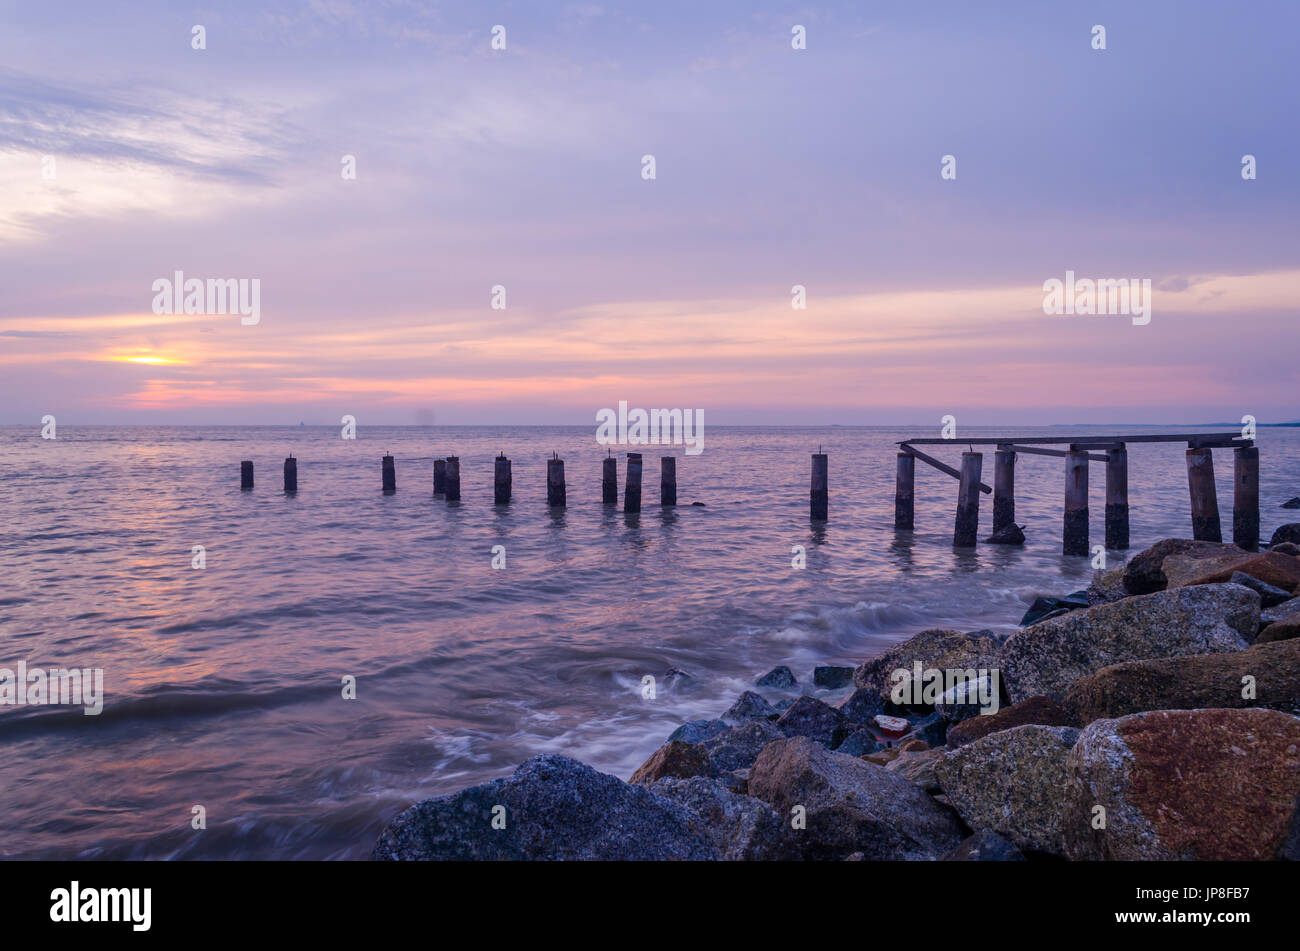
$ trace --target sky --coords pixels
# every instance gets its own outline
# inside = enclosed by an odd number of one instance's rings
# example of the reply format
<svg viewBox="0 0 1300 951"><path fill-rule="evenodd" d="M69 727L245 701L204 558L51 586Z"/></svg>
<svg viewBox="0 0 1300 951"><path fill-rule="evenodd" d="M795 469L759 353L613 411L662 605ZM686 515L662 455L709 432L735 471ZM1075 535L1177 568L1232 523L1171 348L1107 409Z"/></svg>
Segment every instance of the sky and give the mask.
<svg viewBox="0 0 1300 951"><path fill-rule="evenodd" d="M411 1L0 2L0 423L121 424L330 423L348 413L364 424L592 423L601 407L704 408L710 424L935 424L947 413L969 425L1300 420L1300 3L1248 2L765 3L428 3ZM1151 280L1151 320L1043 313L1044 281L1077 276ZM188 278L258 280L261 318L252 326L231 315L154 313L154 282L180 271ZM1256 179L1241 176L1246 154L1255 156ZM806 288L806 308L792 307L794 285ZM955 158L955 179L941 176L944 155ZM1093 49L1096 25L1105 26L1106 49ZM505 49L491 48L496 25L505 28Z"/></svg>

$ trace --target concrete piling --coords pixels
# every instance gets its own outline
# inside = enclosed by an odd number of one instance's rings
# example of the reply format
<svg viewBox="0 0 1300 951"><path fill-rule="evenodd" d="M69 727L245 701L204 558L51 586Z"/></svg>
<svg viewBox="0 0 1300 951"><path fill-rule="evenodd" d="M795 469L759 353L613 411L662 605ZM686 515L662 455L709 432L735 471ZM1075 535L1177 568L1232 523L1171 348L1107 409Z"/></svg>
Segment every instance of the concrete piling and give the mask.
<svg viewBox="0 0 1300 951"><path fill-rule="evenodd" d="M1222 542L1222 535L1213 470L1212 449L1207 447L1196 447L1187 449L1186 456L1194 540Z"/></svg>
<svg viewBox="0 0 1300 951"><path fill-rule="evenodd" d="M608 455L603 461L602 470L602 502L606 504L618 504L617 460Z"/></svg>
<svg viewBox="0 0 1300 951"><path fill-rule="evenodd" d="M826 521L828 517L828 455L822 452L812 454L811 480L810 485L810 519L814 521Z"/></svg>
<svg viewBox="0 0 1300 951"><path fill-rule="evenodd" d="M914 501L915 457L910 453L900 451L897 456L895 507L895 516L894 525L895 531L905 530L910 531L914 529Z"/></svg>
<svg viewBox="0 0 1300 951"><path fill-rule="evenodd" d="M994 493L993 498L993 522L992 529L993 535L1015 523L1015 475L1016 451L1009 447L999 446L995 453Z"/></svg>
<svg viewBox="0 0 1300 951"><path fill-rule="evenodd" d="M564 469L564 461L556 456L547 460L547 492L548 504L553 507L565 507L567 503Z"/></svg>
<svg viewBox="0 0 1300 951"><path fill-rule="evenodd" d="M1259 450L1257 446L1246 446L1234 449L1234 485L1233 538L1236 545L1248 551L1257 551L1259 544L1260 518L1259 501Z"/></svg>
<svg viewBox="0 0 1300 951"><path fill-rule="evenodd" d="M1086 452L1072 450L1065 456L1065 492L1063 522L1063 554L1069 556L1086 556L1090 554L1089 541L1088 475L1089 460Z"/></svg>
<svg viewBox="0 0 1300 951"><path fill-rule="evenodd" d="M512 475L511 462L503 453L495 458L494 483L494 500L497 505L507 504L511 501L512 487Z"/></svg>
<svg viewBox="0 0 1300 951"><path fill-rule="evenodd" d="M953 546L959 548L974 548L977 544L980 490L982 467L982 453L967 451L962 453L962 460L957 507L954 527Z"/></svg>
<svg viewBox="0 0 1300 951"><path fill-rule="evenodd" d="M624 513L638 513L641 508L642 458L641 453L634 453L628 452L627 459L626 478L624 500Z"/></svg>
<svg viewBox="0 0 1300 951"><path fill-rule="evenodd" d="M383 456L382 463L382 486L384 494L390 494L396 491L395 472L394 458L390 454Z"/></svg>
<svg viewBox="0 0 1300 951"><path fill-rule="evenodd" d="M241 462L241 490L250 490L254 488L254 465L252 461L246 460Z"/></svg>
<svg viewBox="0 0 1300 951"><path fill-rule="evenodd" d="M448 456L445 461L445 497L448 502L460 501L460 483L459 456Z"/></svg>
<svg viewBox="0 0 1300 951"><path fill-rule="evenodd" d="M1126 550L1129 546L1129 519L1127 454L1126 448L1106 449L1106 471L1105 542L1106 548L1114 550Z"/></svg>
<svg viewBox="0 0 1300 951"><path fill-rule="evenodd" d="M661 460L661 507L677 506L676 461L675 457L665 455Z"/></svg>
<svg viewBox="0 0 1300 951"><path fill-rule="evenodd" d="M434 483L433 490L435 495L445 494L446 488L446 459L438 459L434 461Z"/></svg>
<svg viewBox="0 0 1300 951"><path fill-rule="evenodd" d="M283 472L284 486L285 493L296 493L297 489L297 460L291 456L285 459Z"/></svg>

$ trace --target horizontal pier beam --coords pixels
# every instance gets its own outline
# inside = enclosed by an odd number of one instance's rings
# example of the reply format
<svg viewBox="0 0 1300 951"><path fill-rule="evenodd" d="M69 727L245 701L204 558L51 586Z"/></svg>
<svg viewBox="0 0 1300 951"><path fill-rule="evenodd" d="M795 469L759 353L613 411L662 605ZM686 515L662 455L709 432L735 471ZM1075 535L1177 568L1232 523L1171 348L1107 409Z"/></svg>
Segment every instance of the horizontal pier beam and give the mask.
<svg viewBox="0 0 1300 951"><path fill-rule="evenodd" d="M1127 435L1023 437L990 437L945 439L932 437L911 439L898 442L899 446L956 444L979 445L1013 445L1018 448L1024 445L1079 445L1092 449L1124 443L1145 443L1184 442L1196 448L1204 446L1221 447L1249 445L1250 441L1242 438L1238 432L1225 433L1196 433Z"/></svg>
<svg viewBox="0 0 1300 951"><path fill-rule="evenodd" d="M961 473L957 470L934 458L920 451L913 448L908 443L899 443L903 450L939 470L961 481ZM992 488L980 481L979 490L986 494L992 494ZM945 442L943 439L938 442Z"/></svg>
<svg viewBox="0 0 1300 951"><path fill-rule="evenodd" d="M1014 444L1014 452L1059 457L1067 457L1078 454L1073 451L1046 449ZM1103 462L1107 462L1107 456L1102 453L1083 453L1089 460Z"/></svg>

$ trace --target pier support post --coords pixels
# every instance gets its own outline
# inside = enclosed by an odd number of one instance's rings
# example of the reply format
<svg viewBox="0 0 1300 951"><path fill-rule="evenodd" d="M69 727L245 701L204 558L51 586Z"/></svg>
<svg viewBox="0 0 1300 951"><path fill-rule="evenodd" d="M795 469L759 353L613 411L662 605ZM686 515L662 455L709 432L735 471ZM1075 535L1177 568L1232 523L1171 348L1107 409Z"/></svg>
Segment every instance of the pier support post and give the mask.
<svg viewBox="0 0 1300 951"><path fill-rule="evenodd" d="M894 530L899 531L911 531L914 527L914 493L915 457L909 453L900 451L897 455Z"/></svg>
<svg viewBox="0 0 1300 951"><path fill-rule="evenodd" d="M979 500L982 466L982 453L967 451L962 453L962 461L958 500L954 527L953 546L960 548L973 548L977 544Z"/></svg>
<svg viewBox="0 0 1300 951"><path fill-rule="evenodd" d="M1259 450L1257 446L1245 446L1234 449L1234 486L1233 537L1235 545L1248 551L1258 551L1260 522L1259 505Z"/></svg>
<svg viewBox="0 0 1300 951"><path fill-rule="evenodd" d="M460 485L459 456L448 456L445 461L445 495L447 502L460 501Z"/></svg>
<svg viewBox="0 0 1300 951"><path fill-rule="evenodd" d="M642 462L642 454L628 452L627 459L626 478L624 500L624 513L639 513L641 508Z"/></svg>
<svg viewBox="0 0 1300 951"><path fill-rule="evenodd" d="M1212 451L1209 447L1188 448L1186 456L1194 540L1221 542L1222 538L1212 460Z"/></svg>
<svg viewBox="0 0 1300 951"><path fill-rule="evenodd" d="M249 490L254 488L254 465L252 461L245 460L241 462L241 490Z"/></svg>
<svg viewBox="0 0 1300 951"><path fill-rule="evenodd" d="M497 505L507 504L511 501L512 477L511 461L502 453L495 458L494 483L494 500Z"/></svg>
<svg viewBox="0 0 1300 951"><path fill-rule="evenodd" d="M443 459L434 460L434 481L433 490L435 495L444 494L446 489L446 461Z"/></svg>
<svg viewBox="0 0 1300 951"><path fill-rule="evenodd" d="M291 456L284 461L284 491L287 493L296 493L297 489L297 460Z"/></svg>
<svg viewBox="0 0 1300 951"><path fill-rule="evenodd" d="M1067 556L1087 556L1089 552L1088 466L1088 453L1072 449L1065 458L1065 489L1063 525L1063 554Z"/></svg>
<svg viewBox="0 0 1300 951"><path fill-rule="evenodd" d="M676 459L672 456L663 456L661 460L661 506L668 507L677 505Z"/></svg>
<svg viewBox="0 0 1300 951"><path fill-rule="evenodd" d="M1124 550L1129 548L1129 518L1127 456L1126 447L1106 450L1106 471L1105 542L1106 548L1114 550Z"/></svg>
<svg viewBox="0 0 1300 951"><path fill-rule="evenodd" d="M812 455L812 461L810 491L810 518L815 521L826 521L828 517L828 458L827 454L820 452Z"/></svg>
<svg viewBox="0 0 1300 951"><path fill-rule="evenodd" d="M396 491L394 458L390 454L384 456L382 460L382 479L383 493L390 494Z"/></svg>
<svg viewBox="0 0 1300 951"><path fill-rule="evenodd" d="M602 461L602 502L606 504L617 504L618 498L617 467L617 460L610 456Z"/></svg>
<svg viewBox="0 0 1300 951"><path fill-rule="evenodd" d="M548 504L553 507L566 507L567 503L565 478L563 460L555 456L547 460L547 494Z"/></svg>
<svg viewBox="0 0 1300 951"><path fill-rule="evenodd" d="M1015 496L1014 492L1016 453L1014 449L1000 446L995 453L995 468L993 510L993 534L1015 523Z"/></svg>

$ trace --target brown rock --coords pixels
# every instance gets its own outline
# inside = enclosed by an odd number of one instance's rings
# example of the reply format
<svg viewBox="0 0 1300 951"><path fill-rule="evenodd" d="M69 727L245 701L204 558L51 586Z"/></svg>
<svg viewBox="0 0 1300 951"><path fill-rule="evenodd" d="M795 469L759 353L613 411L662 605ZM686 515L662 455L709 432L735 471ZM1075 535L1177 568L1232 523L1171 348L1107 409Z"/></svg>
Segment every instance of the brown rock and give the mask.
<svg viewBox="0 0 1300 951"><path fill-rule="evenodd" d="M1220 554L1225 550L1243 553L1245 551L1233 545L1173 538L1161 541L1131 558L1124 567L1123 582L1125 588L1132 594L1146 594L1165 589L1168 580L1162 569L1163 561L1170 555L1197 552L1205 555Z"/></svg>
<svg viewBox="0 0 1300 951"><path fill-rule="evenodd" d="M860 757L863 760L880 766L884 766L895 759L900 755L900 750L896 748L890 748Z"/></svg>
<svg viewBox="0 0 1300 951"><path fill-rule="evenodd" d="M1044 695L1038 695L1003 708L994 714L977 716L966 720L950 728L947 735L947 745L950 751L989 734L1029 724L1052 726L1080 726L1079 720L1064 704Z"/></svg>
<svg viewBox="0 0 1300 951"><path fill-rule="evenodd" d="M1152 710L1264 707L1300 714L1300 640L1286 640L1276 643L1258 644L1238 652L1149 659L1116 664L1075 682L1067 693L1066 704L1084 723ZM1245 696L1245 678L1252 678L1253 690Z"/></svg>
<svg viewBox="0 0 1300 951"><path fill-rule="evenodd" d="M906 740L898 746L899 750L903 753L924 751L930 749L930 745L923 739L918 737Z"/></svg>
<svg viewBox="0 0 1300 951"><path fill-rule="evenodd" d="M643 765L634 772L629 782L636 785L648 785L662 778L686 778L709 775L710 769L708 757L699 746L678 740L671 740L652 754Z"/></svg>
<svg viewBox="0 0 1300 951"><path fill-rule="evenodd" d="M1293 556L1300 556L1300 545L1290 542L1284 542L1279 544L1271 546L1270 549L1272 552L1286 554Z"/></svg>
<svg viewBox="0 0 1300 951"><path fill-rule="evenodd" d="M1300 859L1300 718L1279 711L1256 709L1155 711L1096 721L1086 727L1068 756L1064 811L1064 834L1067 857L1078 860L1241 860ZM1104 828L1095 827L1104 815Z"/></svg>
<svg viewBox="0 0 1300 951"><path fill-rule="evenodd" d="M1230 567L1221 568L1199 574L1183 583L1193 585L1223 583L1229 581L1234 571L1240 571L1270 585L1295 593L1300 586L1300 559L1287 555L1274 552L1268 552L1236 563ZM1175 586L1171 576L1170 586Z"/></svg>
<svg viewBox="0 0 1300 951"><path fill-rule="evenodd" d="M1222 573L1229 575L1257 556L1231 546L1225 546L1227 550L1215 552L1194 550L1169 556L1162 562L1162 571L1167 580L1166 590L1183 586Z"/></svg>

